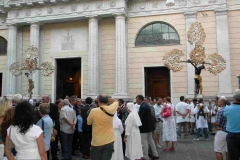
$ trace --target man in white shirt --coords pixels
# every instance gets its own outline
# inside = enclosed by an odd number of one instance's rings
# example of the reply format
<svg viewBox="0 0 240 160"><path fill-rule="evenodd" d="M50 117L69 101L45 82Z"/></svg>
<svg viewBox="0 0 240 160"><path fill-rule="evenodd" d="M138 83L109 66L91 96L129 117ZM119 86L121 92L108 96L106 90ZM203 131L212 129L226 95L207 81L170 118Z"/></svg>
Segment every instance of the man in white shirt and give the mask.
<svg viewBox="0 0 240 160"><path fill-rule="evenodd" d="M156 123L154 135L156 147L159 148L163 147L162 146L159 141L161 133L162 133L162 118L160 113L161 113L163 107L162 102L162 98L157 97L156 100L156 104L154 106L155 113Z"/></svg>
<svg viewBox="0 0 240 160"><path fill-rule="evenodd" d="M75 126L77 121L76 116L76 115L73 110L73 109L69 107L69 103L70 104L68 99L65 99L63 100L64 106L61 110L59 119L60 123L60 131L62 143L63 149L63 158L66 159L71 159L72 157L72 146L73 134L75 130Z"/></svg>
<svg viewBox="0 0 240 160"><path fill-rule="evenodd" d="M203 100L204 99L199 99L199 104L195 107L194 112L196 115L196 122L197 132L195 138L193 139L199 141L200 133L201 129L203 129L205 140L209 140L209 138L207 137L209 137L208 133L207 129L208 131L207 117L210 111L209 111L208 107L205 106Z"/></svg>
<svg viewBox="0 0 240 160"><path fill-rule="evenodd" d="M187 126L188 120L187 116L190 111L190 106L186 103L184 101L184 96L181 96L180 99L181 103L180 101L176 106L176 114L177 112L176 122L178 126L178 137L181 138L181 132L183 126L184 132L184 137L187 138Z"/></svg>

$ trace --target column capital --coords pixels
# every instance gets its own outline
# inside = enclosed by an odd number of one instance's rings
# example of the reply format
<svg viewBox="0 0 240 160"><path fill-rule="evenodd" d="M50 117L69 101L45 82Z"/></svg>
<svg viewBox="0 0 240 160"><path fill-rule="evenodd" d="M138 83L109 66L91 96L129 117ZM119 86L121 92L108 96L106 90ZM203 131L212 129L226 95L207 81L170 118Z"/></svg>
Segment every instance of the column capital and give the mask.
<svg viewBox="0 0 240 160"><path fill-rule="evenodd" d="M14 23L9 23L11 24L7 24L7 27L10 29L16 29L20 26L19 25Z"/></svg>
<svg viewBox="0 0 240 160"><path fill-rule="evenodd" d="M216 15L216 16L227 15L227 13L228 9L224 8L217 8L219 9L215 9L214 11Z"/></svg>
<svg viewBox="0 0 240 160"><path fill-rule="evenodd" d="M117 13L113 13L113 15L115 18L120 17L128 17L126 13L124 12L115 12Z"/></svg>
<svg viewBox="0 0 240 160"><path fill-rule="evenodd" d="M31 21L26 23L30 24L32 26L41 26L45 24L37 21Z"/></svg>
<svg viewBox="0 0 240 160"><path fill-rule="evenodd" d="M198 11L188 11L184 13L185 17L188 18L196 18L197 12Z"/></svg>
<svg viewBox="0 0 240 160"><path fill-rule="evenodd" d="M91 19L99 19L99 16L97 15L85 15L86 18Z"/></svg>

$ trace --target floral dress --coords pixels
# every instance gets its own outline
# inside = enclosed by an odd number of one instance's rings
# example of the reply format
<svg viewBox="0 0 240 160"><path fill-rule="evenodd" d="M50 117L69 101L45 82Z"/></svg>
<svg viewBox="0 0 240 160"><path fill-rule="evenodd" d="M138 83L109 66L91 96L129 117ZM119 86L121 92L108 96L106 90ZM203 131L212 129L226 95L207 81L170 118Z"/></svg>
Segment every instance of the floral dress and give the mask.
<svg viewBox="0 0 240 160"><path fill-rule="evenodd" d="M172 115L170 117L164 118L163 119L163 141L177 141L176 126L176 124L174 116L174 108L175 108L173 104L167 104L166 103L167 107L171 107Z"/></svg>

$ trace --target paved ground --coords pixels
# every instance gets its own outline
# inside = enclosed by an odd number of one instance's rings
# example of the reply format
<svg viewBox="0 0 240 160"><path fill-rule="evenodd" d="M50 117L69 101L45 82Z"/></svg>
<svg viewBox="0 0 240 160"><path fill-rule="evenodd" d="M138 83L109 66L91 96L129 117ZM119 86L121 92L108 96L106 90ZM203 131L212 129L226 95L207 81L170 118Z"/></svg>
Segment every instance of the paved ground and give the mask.
<svg viewBox="0 0 240 160"><path fill-rule="evenodd" d="M205 139L201 137L199 141L193 141L194 137L193 135L190 135L189 138L185 139L179 139L176 145L176 150L174 151L170 151L164 152L161 150L160 149L158 150L159 154L159 160L216 160L215 153L214 154L213 144L214 136L211 135L210 137L210 141L206 141L202 139ZM72 160L85 160L80 156L76 156L72 158L74 159ZM79 155L82 155L80 154L82 153L78 152ZM59 160L61 156L62 155L59 155Z"/></svg>

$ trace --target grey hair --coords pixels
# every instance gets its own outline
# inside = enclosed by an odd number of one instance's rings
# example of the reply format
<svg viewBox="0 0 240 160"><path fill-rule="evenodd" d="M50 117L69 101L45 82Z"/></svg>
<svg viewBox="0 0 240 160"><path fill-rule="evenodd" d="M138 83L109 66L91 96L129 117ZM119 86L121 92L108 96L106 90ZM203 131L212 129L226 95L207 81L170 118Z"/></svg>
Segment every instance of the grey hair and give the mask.
<svg viewBox="0 0 240 160"><path fill-rule="evenodd" d="M12 100L17 103L21 101L23 98L24 97L20 94L15 94L14 96L13 94Z"/></svg>
<svg viewBox="0 0 240 160"><path fill-rule="evenodd" d="M69 105L70 104L68 99L64 99L63 102L64 105Z"/></svg>
<svg viewBox="0 0 240 160"><path fill-rule="evenodd" d="M43 103L39 106L39 110L41 114L49 114L50 110L50 107L48 103Z"/></svg>
<svg viewBox="0 0 240 160"><path fill-rule="evenodd" d="M81 99L79 98L75 99L78 101L81 101Z"/></svg>
<svg viewBox="0 0 240 160"><path fill-rule="evenodd" d="M240 89L236 89L233 93L233 99L238 102L240 102Z"/></svg>

